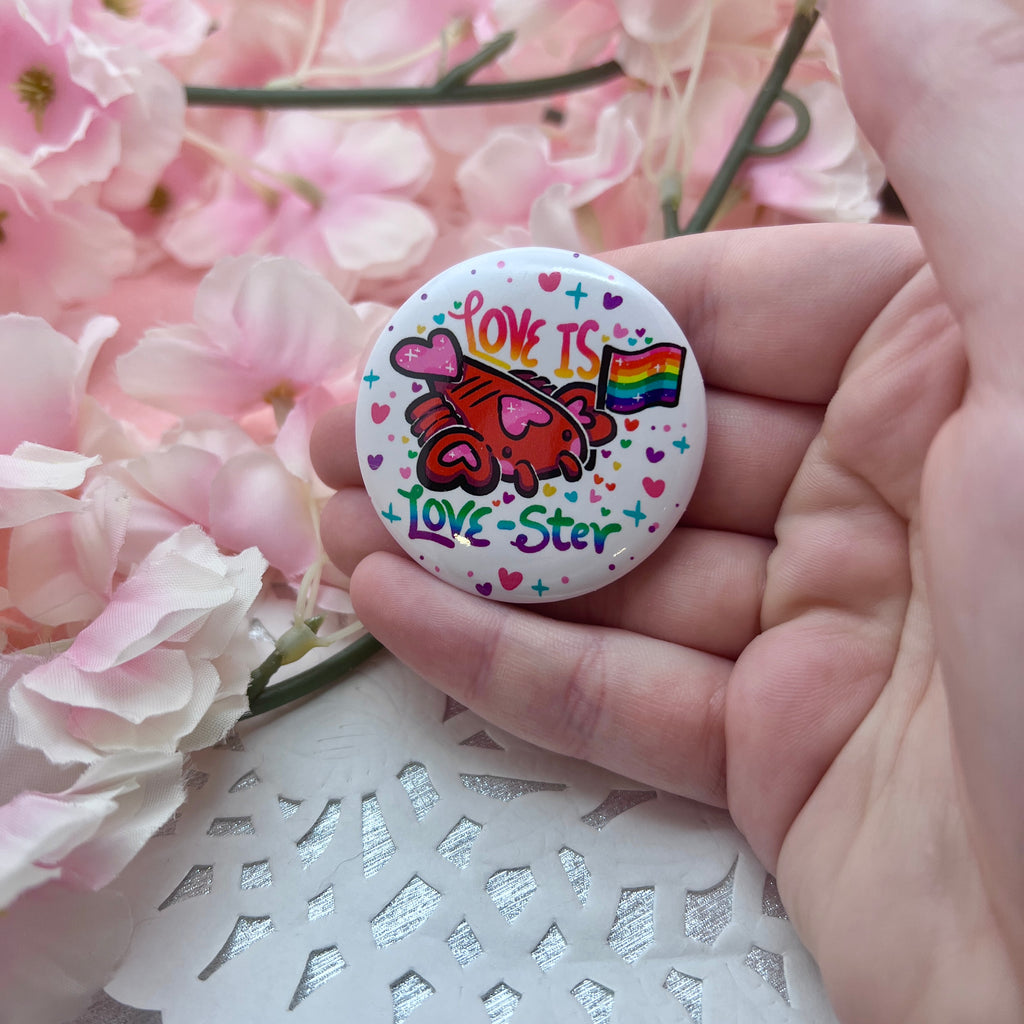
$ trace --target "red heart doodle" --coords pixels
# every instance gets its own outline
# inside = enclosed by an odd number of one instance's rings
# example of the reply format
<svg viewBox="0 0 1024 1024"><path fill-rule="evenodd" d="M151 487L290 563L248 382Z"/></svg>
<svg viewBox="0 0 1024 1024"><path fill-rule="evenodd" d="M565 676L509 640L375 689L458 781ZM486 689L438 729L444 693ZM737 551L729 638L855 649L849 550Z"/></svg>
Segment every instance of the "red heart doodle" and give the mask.
<svg viewBox="0 0 1024 1024"><path fill-rule="evenodd" d="M665 480L655 480L649 477L644 477L642 482L644 488L648 495L654 498L660 497L663 493L665 489Z"/></svg>
<svg viewBox="0 0 1024 1024"><path fill-rule="evenodd" d="M383 423L387 418L390 413L390 406L386 404L382 404L374 402L371 407L371 418L375 424Z"/></svg>
<svg viewBox="0 0 1024 1024"><path fill-rule="evenodd" d="M498 572L500 584L506 591L511 591L517 588L523 582L523 573L516 571L510 571L502 567Z"/></svg>
<svg viewBox="0 0 1024 1024"><path fill-rule="evenodd" d="M639 424L639 419L631 419L627 418L625 421L625 424L627 431L634 431L638 428Z"/></svg>
<svg viewBox="0 0 1024 1024"><path fill-rule="evenodd" d="M557 271L549 273L539 273L538 280L540 286L544 291L553 292L558 288L561 281L561 274Z"/></svg>

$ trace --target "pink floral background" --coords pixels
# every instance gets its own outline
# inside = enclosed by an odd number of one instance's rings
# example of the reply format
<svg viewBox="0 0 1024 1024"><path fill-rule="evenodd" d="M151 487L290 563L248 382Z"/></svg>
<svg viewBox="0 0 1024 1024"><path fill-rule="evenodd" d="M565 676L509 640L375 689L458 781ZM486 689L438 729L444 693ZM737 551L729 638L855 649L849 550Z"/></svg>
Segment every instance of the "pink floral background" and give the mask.
<svg viewBox="0 0 1024 1024"><path fill-rule="evenodd" d="M273 648L273 639L311 610L326 617L328 633L351 620L345 578L322 560L317 518L328 493L309 467L308 440L318 413L353 394L364 352L393 308L443 267L489 249L532 243L594 253L660 237L662 184L682 182L681 220L693 210L737 130L793 13L793 2L766 0L50 0L10 0L0 5L0 394L0 985L5 1023L60 1021L75 1015L108 978L131 936L127 909L104 889L183 800L182 771L187 752L218 742L246 709L248 674ZM741 227L797 220L866 220L876 216L881 167L860 136L840 90L827 30L820 24L787 83L812 113L811 136L786 156L747 161L714 227ZM516 42L473 81L498 82L554 75L616 59L626 74L589 89L532 101L468 107L307 112L186 108L183 85L329 87L427 86L506 29ZM791 128L784 110L767 122L760 141L779 141Z"/></svg>

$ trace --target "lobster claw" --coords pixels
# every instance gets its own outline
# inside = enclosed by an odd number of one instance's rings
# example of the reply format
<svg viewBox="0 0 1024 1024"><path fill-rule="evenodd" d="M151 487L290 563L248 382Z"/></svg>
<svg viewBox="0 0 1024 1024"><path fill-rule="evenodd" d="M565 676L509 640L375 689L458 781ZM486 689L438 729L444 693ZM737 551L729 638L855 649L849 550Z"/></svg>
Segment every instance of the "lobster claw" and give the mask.
<svg viewBox="0 0 1024 1024"><path fill-rule="evenodd" d="M437 490L451 490L460 487L472 494L481 495L489 493L497 486L501 472L500 465L481 435L475 431L459 426L454 426L435 432L423 445L417 464L417 475L423 486Z"/></svg>

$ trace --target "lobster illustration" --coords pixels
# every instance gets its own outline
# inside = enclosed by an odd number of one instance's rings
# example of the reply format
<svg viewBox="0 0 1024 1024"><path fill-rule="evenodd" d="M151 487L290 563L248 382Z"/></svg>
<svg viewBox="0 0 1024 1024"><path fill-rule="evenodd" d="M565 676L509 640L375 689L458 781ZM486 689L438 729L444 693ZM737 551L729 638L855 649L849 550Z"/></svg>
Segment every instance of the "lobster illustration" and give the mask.
<svg viewBox="0 0 1024 1024"><path fill-rule="evenodd" d="M476 496L491 493L502 480L510 482L521 496L532 497L537 493L540 480L560 477L574 483L593 465L595 448L613 439L618 429L611 415L595 407L597 388L587 383L573 382L558 388L547 379L522 368L505 373L463 354L456 336L447 328L432 329L425 340L415 337L402 339L391 351L390 364L400 373L426 382L427 392L410 403L404 414L420 444L416 475L424 486L436 490L463 489Z"/></svg>

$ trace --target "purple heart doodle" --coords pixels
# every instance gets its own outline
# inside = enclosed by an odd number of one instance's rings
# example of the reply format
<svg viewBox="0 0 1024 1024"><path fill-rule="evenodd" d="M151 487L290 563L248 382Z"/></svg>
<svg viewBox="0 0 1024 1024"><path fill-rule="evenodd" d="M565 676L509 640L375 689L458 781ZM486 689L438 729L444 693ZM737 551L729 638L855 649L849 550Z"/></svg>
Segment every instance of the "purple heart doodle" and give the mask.
<svg viewBox="0 0 1024 1024"><path fill-rule="evenodd" d="M651 463L658 463L664 456L664 451L656 450L651 447L647 447L646 452L646 456Z"/></svg>
<svg viewBox="0 0 1024 1024"><path fill-rule="evenodd" d="M646 333L646 328L638 328L635 332L639 338L643 338Z"/></svg>
<svg viewBox="0 0 1024 1024"><path fill-rule="evenodd" d="M490 596L492 589L492 584L489 582L475 584L476 589L482 596L486 597Z"/></svg>
<svg viewBox="0 0 1024 1024"><path fill-rule="evenodd" d="M603 298L603 305L606 310L611 310L616 308L622 304L623 300L621 296L616 296L609 292L605 292Z"/></svg>
<svg viewBox="0 0 1024 1024"><path fill-rule="evenodd" d="M373 455L370 455L366 458L371 471L375 471L379 469L383 461L383 454L377 454Z"/></svg>

